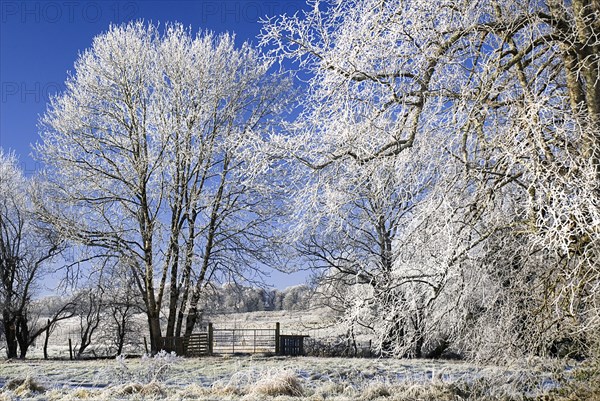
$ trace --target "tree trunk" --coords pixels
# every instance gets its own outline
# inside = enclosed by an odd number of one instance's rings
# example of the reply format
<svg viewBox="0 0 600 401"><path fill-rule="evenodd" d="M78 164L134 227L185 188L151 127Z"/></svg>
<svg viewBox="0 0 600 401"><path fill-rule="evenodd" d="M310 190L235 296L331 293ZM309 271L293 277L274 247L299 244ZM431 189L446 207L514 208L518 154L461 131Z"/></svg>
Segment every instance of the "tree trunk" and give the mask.
<svg viewBox="0 0 600 401"><path fill-rule="evenodd" d="M174 335L176 320L177 312L178 300L180 296L179 291L177 284L178 277L179 257L179 253L177 249L174 253L173 258L171 269L171 280L169 300L169 311L166 332L166 337L173 337Z"/></svg>
<svg viewBox="0 0 600 401"><path fill-rule="evenodd" d="M158 311L148 311L147 315L148 319L149 328L149 332L151 347L151 354L154 355L158 353L161 349L161 337L162 337L160 325L160 320Z"/></svg>
<svg viewBox="0 0 600 401"><path fill-rule="evenodd" d="M124 346L124 336L120 335L119 335L117 347L117 356L122 355L123 350Z"/></svg>
<svg viewBox="0 0 600 401"><path fill-rule="evenodd" d="M3 311L3 322L5 334L6 343L7 359L18 358L17 349L18 349L17 334L16 335L17 330L15 320L8 311Z"/></svg>
<svg viewBox="0 0 600 401"><path fill-rule="evenodd" d="M117 356L122 355L125 340L127 332L127 311L121 315L121 319L115 318L117 325L117 353L116 351Z"/></svg>
<svg viewBox="0 0 600 401"><path fill-rule="evenodd" d="M416 335L414 342L415 349L414 350L414 354L415 358L421 358L422 356L422 350L424 342L424 339L422 333L418 332Z"/></svg>
<svg viewBox="0 0 600 401"><path fill-rule="evenodd" d="M196 297L191 297L193 298L190 304L186 320L186 324L184 336L188 336L191 335L196 324L197 320L198 311L197 308L197 300L195 303L194 298Z"/></svg>
<svg viewBox="0 0 600 401"><path fill-rule="evenodd" d="M50 319L48 319L46 328L45 333L45 337L43 349L44 359L47 360L48 360L48 347L50 332L50 328L51 324Z"/></svg>
<svg viewBox="0 0 600 401"><path fill-rule="evenodd" d="M191 335L196 324L198 315L197 306L199 301L204 280L209 267L209 263L212 256L213 247L215 239L217 224L219 217L219 213L228 171L229 161L228 155L225 155L223 170L221 173L221 178L220 185L213 202L206 243L202 267L191 297L188 315L186 321L186 327L185 336Z"/></svg>
<svg viewBox="0 0 600 401"><path fill-rule="evenodd" d="M404 319L397 314L394 318L392 325L389 330L385 339L382 344L382 348L381 350L384 355L397 356L398 346L404 346L405 336Z"/></svg>
<svg viewBox="0 0 600 401"><path fill-rule="evenodd" d="M27 320L27 316L21 315L17 320L17 340L19 344L20 352L20 358L25 359L28 349L30 345L30 334Z"/></svg>
<svg viewBox="0 0 600 401"><path fill-rule="evenodd" d="M194 250L193 248L195 235L195 223L198 212L194 209L189 213L188 222L189 239L186 244L186 253L185 262L183 270L183 285L176 325L176 336L181 336L183 323L183 320L185 316L184 312L187 306L191 288L191 277L192 263L194 255Z"/></svg>

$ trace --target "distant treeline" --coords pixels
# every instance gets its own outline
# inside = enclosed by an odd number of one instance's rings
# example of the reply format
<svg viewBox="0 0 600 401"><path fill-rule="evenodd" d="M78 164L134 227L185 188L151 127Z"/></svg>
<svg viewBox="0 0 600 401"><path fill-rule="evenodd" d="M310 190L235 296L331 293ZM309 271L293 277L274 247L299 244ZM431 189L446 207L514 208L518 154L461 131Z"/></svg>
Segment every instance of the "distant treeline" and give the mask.
<svg viewBox="0 0 600 401"><path fill-rule="evenodd" d="M307 285L298 285L289 287L283 290L246 286L235 284L226 284L221 286L216 286L206 290L202 302L202 306L205 311L211 313L236 313L263 311L296 310L304 310L310 306L311 295L315 292Z"/></svg>

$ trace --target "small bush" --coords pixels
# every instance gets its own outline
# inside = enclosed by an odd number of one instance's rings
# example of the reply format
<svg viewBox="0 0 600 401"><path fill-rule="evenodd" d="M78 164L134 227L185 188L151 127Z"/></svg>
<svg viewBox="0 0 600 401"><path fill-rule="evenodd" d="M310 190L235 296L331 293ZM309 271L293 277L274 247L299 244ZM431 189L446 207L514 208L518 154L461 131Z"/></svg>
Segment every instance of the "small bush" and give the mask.
<svg viewBox="0 0 600 401"><path fill-rule="evenodd" d="M167 375L172 366L178 363L182 360L182 357L178 357L174 352L169 353L163 350L160 351L160 352L153 356L145 354L142 358L141 362L143 367L142 380L146 383L161 381L164 381L167 377Z"/></svg>
<svg viewBox="0 0 600 401"><path fill-rule="evenodd" d="M562 380L562 385L545 395L545 400L554 401L577 401L581 400L590 401L600 401L600 360L596 359L590 359L576 368L573 372L572 377Z"/></svg>
<svg viewBox="0 0 600 401"><path fill-rule="evenodd" d="M115 364L111 366L103 372L112 382L116 383L125 384L135 382L146 384L157 382L162 382L168 378L169 372L174 365L181 362L183 358L178 356L174 353L169 353L162 351L153 356L148 354L143 355L141 359L135 361L131 366L124 355L120 355L115 358Z"/></svg>

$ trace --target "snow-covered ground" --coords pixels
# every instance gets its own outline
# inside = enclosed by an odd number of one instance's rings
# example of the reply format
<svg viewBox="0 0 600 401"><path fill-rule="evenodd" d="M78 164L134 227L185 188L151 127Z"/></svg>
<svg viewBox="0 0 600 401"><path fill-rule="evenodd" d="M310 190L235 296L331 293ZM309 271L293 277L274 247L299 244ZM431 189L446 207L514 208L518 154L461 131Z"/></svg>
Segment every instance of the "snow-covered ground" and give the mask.
<svg viewBox="0 0 600 401"><path fill-rule="evenodd" d="M7 361L0 363L0 401L15 400L148 400L152 399L177 400L260 400L338 401L347 400L432 401L485 400L493 401L552 400L556 398L542 398L544 394L556 387L570 374L564 362L541 360L520 361L506 366L479 365L459 361L339 358L242 356L221 356L186 359L164 353L154 357L72 361L66 360L41 360L41 339L28 356L32 359L21 361ZM306 334L314 338L331 338L343 334L343 328L332 324L335 319L325 310L311 311L286 311L241 313L206 317L205 322L212 322L215 328L270 328L278 321L284 334ZM63 322L51 337L49 353L52 358L68 358L68 339L77 336L75 322ZM138 347L131 354L140 354L144 351Z"/></svg>
<svg viewBox="0 0 600 401"><path fill-rule="evenodd" d="M11 361L0 365L0 400L72 400L79 399L102 400L138 400L147 399L186 400L263 400L267 399L288 400L398 400L523 399L524 395L540 394L554 384L553 374L546 364L507 367L489 366L477 366L469 363L425 360L263 357L214 357L185 359L166 354L139 359L119 359L88 361Z"/></svg>

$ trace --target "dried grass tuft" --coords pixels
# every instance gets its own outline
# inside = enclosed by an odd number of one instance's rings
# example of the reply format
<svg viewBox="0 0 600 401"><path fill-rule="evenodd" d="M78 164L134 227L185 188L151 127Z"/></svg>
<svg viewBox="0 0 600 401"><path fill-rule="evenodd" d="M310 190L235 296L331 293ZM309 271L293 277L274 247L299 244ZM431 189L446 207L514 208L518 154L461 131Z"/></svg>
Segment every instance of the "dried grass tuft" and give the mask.
<svg viewBox="0 0 600 401"><path fill-rule="evenodd" d="M233 385L227 384L224 385L216 383L211 388L211 393L212 395L221 396L235 396L243 394L243 390Z"/></svg>
<svg viewBox="0 0 600 401"><path fill-rule="evenodd" d="M295 397L302 396L304 393L300 380L294 372L290 371L282 371L274 374L268 373L257 381L251 390L251 393L264 396L270 396L274 397L281 396L290 396Z"/></svg>
<svg viewBox="0 0 600 401"><path fill-rule="evenodd" d="M380 382L372 382L363 390L362 399L367 400L372 400L380 398L391 397L391 392L388 384Z"/></svg>
<svg viewBox="0 0 600 401"><path fill-rule="evenodd" d="M166 392L163 386L159 382L153 381L147 384L134 383L130 383L124 384L120 386L112 387L106 390L104 395L109 397L111 396L120 396L139 395L145 397L150 397L157 398L166 396Z"/></svg>
<svg viewBox="0 0 600 401"><path fill-rule="evenodd" d="M68 401L91 400L101 400L103 401L109 399L105 397L101 397L102 391L97 389L93 390L92 389L80 388L73 389L66 387L61 388L56 388L50 390L44 394L44 400L51 401Z"/></svg>
<svg viewBox="0 0 600 401"><path fill-rule="evenodd" d="M143 386L140 392L140 395L147 397L152 397L156 398L160 397L164 397L166 396L166 392L164 388L160 383L153 381Z"/></svg>
<svg viewBox="0 0 600 401"><path fill-rule="evenodd" d="M111 395L118 396L122 396L135 394L139 394L144 385L137 383L127 383L119 386L111 387L105 390L105 395L109 396Z"/></svg>
<svg viewBox="0 0 600 401"><path fill-rule="evenodd" d="M469 399L466 394L452 384L422 384L420 385L408 386L408 392L415 400L434 401L454 401L458 400ZM476 400L483 400L486 398L476 398Z"/></svg>
<svg viewBox="0 0 600 401"><path fill-rule="evenodd" d="M93 398L99 395L99 391L94 391L87 389L79 388L81 389L77 389L70 393L70 396L75 399L83 399L81 400L89 399Z"/></svg>
<svg viewBox="0 0 600 401"><path fill-rule="evenodd" d="M324 399L331 398L345 393L347 387L341 383L327 382L318 386L315 390L315 396L320 397Z"/></svg>
<svg viewBox="0 0 600 401"><path fill-rule="evenodd" d="M13 391L20 386L25 382L25 379L21 378L10 379L3 387L3 390Z"/></svg>
<svg viewBox="0 0 600 401"><path fill-rule="evenodd" d="M35 380L28 376L28 377L21 382L14 390L14 394L20 397L30 397L36 394L40 394L45 393L46 389L35 381ZM14 384L10 385L13 386Z"/></svg>
<svg viewBox="0 0 600 401"><path fill-rule="evenodd" d="M194 383L188 385L176 392L175 399L180 400L206 400L208 395L213 395L211 389L199 385Z"/></svg>

